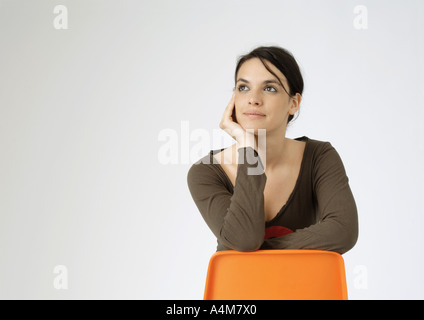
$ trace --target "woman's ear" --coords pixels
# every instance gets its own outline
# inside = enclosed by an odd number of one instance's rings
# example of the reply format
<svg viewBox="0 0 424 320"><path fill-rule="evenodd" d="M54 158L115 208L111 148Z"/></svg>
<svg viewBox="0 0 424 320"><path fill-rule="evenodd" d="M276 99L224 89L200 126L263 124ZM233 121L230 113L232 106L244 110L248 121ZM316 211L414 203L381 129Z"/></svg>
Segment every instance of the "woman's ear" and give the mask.
<svg viewBox="0 0 424 320"><path fill-rule="evenodd" d="M289 113L292 115L294 115L299 109L302 98L302 96L298 93L296 93L295 96L291 97Z"/></svg>

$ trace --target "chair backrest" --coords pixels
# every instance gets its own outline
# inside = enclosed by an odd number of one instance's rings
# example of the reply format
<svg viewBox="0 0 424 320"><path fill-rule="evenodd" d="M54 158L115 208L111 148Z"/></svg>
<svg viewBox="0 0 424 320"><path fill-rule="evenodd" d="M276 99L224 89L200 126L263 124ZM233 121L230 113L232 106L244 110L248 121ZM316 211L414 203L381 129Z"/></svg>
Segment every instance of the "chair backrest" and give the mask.
<svg viewBox="0 0 424 320"><path fill-rule="evenodd" d="M218 251L211 257L208 268L204 296L204 300L343 300L347 300L347 288L344 261L341 255L335 252L316 250L261 250L250 252L231 251Z"/></svg>

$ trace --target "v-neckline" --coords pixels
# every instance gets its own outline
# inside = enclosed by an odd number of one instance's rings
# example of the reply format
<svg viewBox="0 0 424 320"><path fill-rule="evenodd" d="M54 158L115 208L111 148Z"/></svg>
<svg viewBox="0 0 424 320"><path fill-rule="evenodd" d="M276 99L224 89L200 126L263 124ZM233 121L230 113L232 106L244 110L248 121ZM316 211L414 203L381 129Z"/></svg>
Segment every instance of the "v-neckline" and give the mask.
<svg viewBox="0 0 424 320"><path fill-rule="evenodd" d="M285 210L290 203L295 193L299 186L304 169L304 165L307 151L308 151L308 147L310 140L307 136L304 136L293 139L299 141L306 141L305 147L303 152L301 164L298 176L294 187L287 201L278 212L271 220L265 221L267 225L271 223L280 216ZM220 149L212 150L210 152L210 156L213 164L217 164L219 169L223 173L232 189L232 193L234 193L234 186L231 180L221 165L213 156L214 155L226 149L225 147Z"/></svg>

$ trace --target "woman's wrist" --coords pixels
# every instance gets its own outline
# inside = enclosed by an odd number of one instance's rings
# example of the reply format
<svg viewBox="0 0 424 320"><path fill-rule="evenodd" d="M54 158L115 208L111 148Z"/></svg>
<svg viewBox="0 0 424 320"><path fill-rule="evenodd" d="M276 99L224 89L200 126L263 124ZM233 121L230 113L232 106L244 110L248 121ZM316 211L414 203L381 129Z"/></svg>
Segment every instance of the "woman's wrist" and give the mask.
<svg viewBox="0 0 424 320"><path fill-rule="evenodd" d="M255 137L253 133L245 132L244 133L244 134L236 139L237 143L237 149L248 147L251 147L256 150L255 143Z"/></svg>
<svg viewBox="0 0 424 320"><path fill-rule="evenodd" d="M248 164L249 167L259 167L259 173L252 173L255 174L262 174L264 169L261 161L259 155L256 145L255 139L255 135L252 133L245 132L245 134L237 140L237 164Z"/></svg>

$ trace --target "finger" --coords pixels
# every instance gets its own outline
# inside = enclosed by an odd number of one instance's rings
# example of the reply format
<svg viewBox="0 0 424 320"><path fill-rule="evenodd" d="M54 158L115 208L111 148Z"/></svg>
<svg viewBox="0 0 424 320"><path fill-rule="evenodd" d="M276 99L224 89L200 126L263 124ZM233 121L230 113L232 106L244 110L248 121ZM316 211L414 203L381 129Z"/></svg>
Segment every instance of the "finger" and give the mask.
<svg viewBox="0 0 424 320"><path fill-rule="evenodd" d="M230 101L227 106L226 110L228 113L232 112L233 107L234 109L235 103L235 95L234 92L230 100Z"/></svg>
<svg viewBox="0 0 424 320"><path fill-rule="evenodd" d="M232 104L235 100L235 93L234 91L230 100L230 101Z"/></svg>

